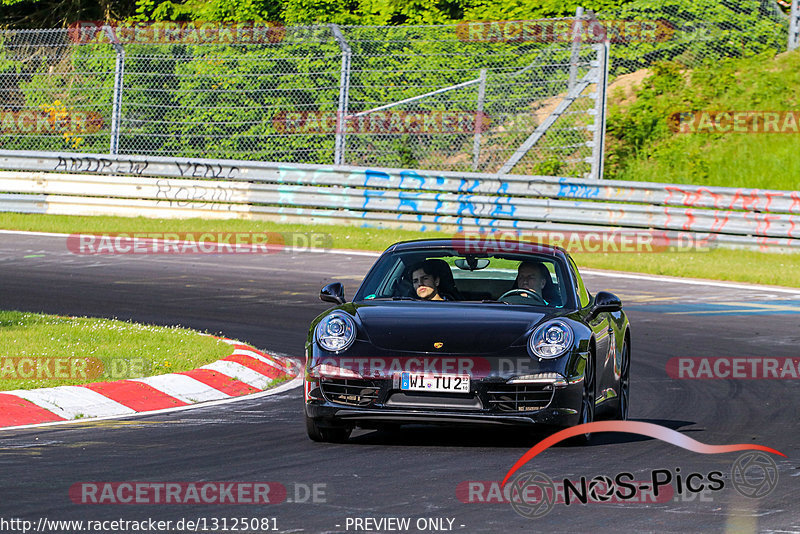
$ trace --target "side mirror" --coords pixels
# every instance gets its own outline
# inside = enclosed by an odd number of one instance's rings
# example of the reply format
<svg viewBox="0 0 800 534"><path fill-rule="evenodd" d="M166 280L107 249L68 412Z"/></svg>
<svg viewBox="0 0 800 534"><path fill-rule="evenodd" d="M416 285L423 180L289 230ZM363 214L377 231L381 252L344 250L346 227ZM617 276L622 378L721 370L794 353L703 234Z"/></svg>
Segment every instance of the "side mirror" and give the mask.
<svg viewBox="0 0 800 534"><path fill-rule="evenodd" d="M604 312L617 312L622 310L622 304L620 298L610 292L600 291L595 296L594 304L592 306L589 318L593 318L598 314Z"/></svg>
<svg viewBox="0 0 800 534"><path fill-rule="evenodd" d="M329 302L336 304L343 304L346 302L345 298L343 285L339 282L334 282L323 287L320 292L320 298L322 301Z"/></svg>

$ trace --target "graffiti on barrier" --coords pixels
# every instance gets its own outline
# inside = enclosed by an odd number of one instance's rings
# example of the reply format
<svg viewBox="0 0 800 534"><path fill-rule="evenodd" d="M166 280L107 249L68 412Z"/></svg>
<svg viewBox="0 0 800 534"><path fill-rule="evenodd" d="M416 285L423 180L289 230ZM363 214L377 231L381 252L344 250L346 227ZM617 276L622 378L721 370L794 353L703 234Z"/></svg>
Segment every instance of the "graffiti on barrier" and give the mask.
<svg viewBox="0 0 800 534"><path fill-rule="evenodd" d="M163 179L156 182L157 188L156 198L159 204L165 202L171 207L198 209L216 209L224 211L231 211L233 206L231 204L234 192L233 188L221 184L212 186L190 185L181 184L180 181Z"/></svg>
<svg viewBox="0 0 800 534"><path fill-rule="evenodd" d="M131 174L139 176L146 170L149 164L147 161L120 160L114 160L98 157L89 156L73 157L66 157L58 156L56 164L53 169L55 171L78 172L85 172L103 174Z"/></svg>
<svg viewBox="0 0 800 534"><path fill-rule="evenodd" d="M175 162L181 177L188 178L204 178L227 179L236 179L240 174L240 168L235 166L230 166L218 164L214 164L191 162L182 163Z"/></svg>

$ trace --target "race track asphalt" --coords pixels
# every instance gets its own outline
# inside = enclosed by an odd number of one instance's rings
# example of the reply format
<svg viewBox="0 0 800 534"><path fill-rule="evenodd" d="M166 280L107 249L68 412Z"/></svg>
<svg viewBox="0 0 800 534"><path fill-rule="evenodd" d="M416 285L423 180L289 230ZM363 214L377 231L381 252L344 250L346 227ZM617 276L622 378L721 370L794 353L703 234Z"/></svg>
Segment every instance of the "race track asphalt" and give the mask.
<svg viewBox="0 0 800 534"><path fill-rule="evenodd" d="M303 423L301 388L272 396L174 413L42 428L0 430L0 532L14 532L3 520L138 520L174 521L168 532L185 532L173 526L180 519L204 519L209 532L232 531L233 518L275 518L269 525L281 532L367 532L354 526L356 518L409 518L414 532L553 532L618 531L649 532L800 532L800 506L797 501L800 478L800 436L797 413L800 380L683 380L671 378L664 369L669 358L731 356L800 358L800 291L704 286L603 274L585 275L590 291L607 289L621 296L633 328L631 419L663 425L707 444L751 443L769 446L786 454L786 458L774 456L779 475L775 490L761 499L746 498L732 487L731 470L740 453L701 455L655 439L626 434L598 434L590 446L555 446L526 466L557 480L631 473L637 481L650 481L654 470L665 469L676 475L723 473L724 489L676 495L664 502L559 504L539 520L522 517L507 503L462 502L466 481L498 481L537 438L509 431L446 430L417 426L395 432L357 431L347 444L318 444L307 439ZM306 253L258 255L136 256L78 256L67 251L64 237L0 234L0 308L63 314L113 317L163 325L177 324L241 339L263 349L300 357L310 320L329 306L317 300L320 287L332 280L342 281L350 297L374 258L364 255ZM287 489L286 499L271 505L78 504L69 499L72 485L89 482L274 482ZM415 523L419 518L444 518L442 522ZM249 528L237 532L265 532Z"/></svg>

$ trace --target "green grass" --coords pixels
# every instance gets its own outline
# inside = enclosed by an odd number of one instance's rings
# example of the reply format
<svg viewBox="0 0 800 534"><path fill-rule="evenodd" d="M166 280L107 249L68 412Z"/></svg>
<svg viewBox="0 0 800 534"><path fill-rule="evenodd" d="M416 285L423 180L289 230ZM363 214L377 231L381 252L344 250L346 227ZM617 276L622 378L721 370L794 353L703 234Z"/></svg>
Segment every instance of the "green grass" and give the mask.
<svg viewBox="0 0 800 534"><path fill-rule="evenodd" d="M28 389L135 378L190 370L217 360L232 353L232 346L215 338L184 328L154 326L99 318L67 317L12 311L0 311L0 390Z"/></svg>
<svg viewBox="0 0 800 534"><path fill-rule="evenodd" d="M697 134L697 137L684 135L655 149L652 157L636 158L625 172L615 178L625 180L697 185L786 190L797 190L800 186L800 136L793 137L788 134L743 134L725 137L719 135Z"/></svg>
<svg viewBox="0 0 800 534"><path fill-rule="evenodd" d="M800 253L782 254L743 250L716 249L705 252L630 254L590 254L586 253L572 254L579 267L635 272L682 277L732 281L800 288ZM595 290L603 288L591 288Z"/></svg>
<svg viewBox="0 0 800 534"><path fill-rule="evenodd" d="M448 237L452 235L444 232L425 232L423 236L419 231L405 230L389 230L344 226L276 223L262 220L245 220L237 219L221 220L191 219L155 219L140 217L132 218L104 216L74 216L27 214L0 212L0 229L5 229L72 234L77 233L176 233L191 232L198 235L203 232L274 232L287 233L292 232L325 234L330 236L330 240L325 240L336 248L341 248L379 251L400 240L418 239L424 237Z"/></svg>
<svg viewBox="0 0 800 534"><path fill-rule="evenodd" d="M93 232L198 232L208 231L277 232L312 232L330 234L329 244L334 248L381 251L396 241L436 237L450 237L454 234L439 232L363 228L351 226L281 224L265 221L188 219L184 220L164 220L139 218L62 216L31 214L0 213L0 228L5 229L66 233ZM577 264L583 267L684 277L703 278L796 287L800 287L800 253L785 254L742 250L716 249L705 252L663 253L574 254Z"/></svg>
<svg viewBox="0 0 800 534"><path fill-rule="evenodd" d="M768 111L798 111L800 104L800 50L772 57L765 55L747 59L729 60L688 71L676 63L664 63L653 67L653 75L643 80L639 89L627 94L623 90L612 91L609 100L606 169L606 178L637 181L787 190L797 190L800 186L800 133L674 133L669 126L669 117L675 112Z"/></svg>

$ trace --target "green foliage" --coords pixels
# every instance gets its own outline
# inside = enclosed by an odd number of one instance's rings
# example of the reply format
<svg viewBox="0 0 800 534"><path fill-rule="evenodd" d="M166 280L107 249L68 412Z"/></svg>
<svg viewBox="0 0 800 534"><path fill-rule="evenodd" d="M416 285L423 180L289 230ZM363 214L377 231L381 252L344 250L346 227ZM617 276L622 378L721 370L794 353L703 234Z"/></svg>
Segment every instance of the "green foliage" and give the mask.
<svg viewBox="0 0 800 534"><path fill-rule="evenodd" d="M136 13L131 19L138 21L182 21L193 20L226 22L277 21L282 20L282 14L283 4L269 0L187 0L183 2L174 2L170 0L137 0Z"/></svg>
<svg viewBox="0 0 800 534"><path fill-rule="evenodd" d="M194 19L194 12L191 5L187 3L173 2L169 0L161 2L157 0L137 0L136 13L129 19L133 21L185 21Z"/></svg>
<svg viewBox="0 0 800 534"><path fill-rule="evenodd" d="M559 176L565 165L561 159L550 157L536 164L533 171L534 175L551 176Z"/></svg>
<svg viewBox="0 0 800 534"><path fill-rule="evenodd" d="M79 21L89 21L114 19L119 20L127 17L134 13L136 0L0 0L0 28L52 28L65 27L72 23Z"/></svg>
<svg viewBox="0 0 800 534"><path fill-rule="evenodd" d="M607 128L607 135L610 139L621 141L611 146L608 154L609 162L616 163L637 155L648 147L653 140L665 137L669 132L667 119L674 110L676 103L669 96L684 86L685 82L679 65L675 63L657 63L652 67L653 75L646 79L638 92L635 102L623 110L621 106L612 99L609 108ZM609 168L605 171L613 175L615 169Z"/></svg>
<svg viewBox="0 0 800 534"><path fill-rule="evenodd" d="M475 2L470 2L471 6L465 10L464 20L528 20L555 17L565 17L574 16L577 7L582 7L588 11L600 12L618 8L630 2L632 0L540 0L535 2L527 0L480 0Z"/></svg>
<svg viewBox="0 0 800 534"><path fill-rule="evenodd" d="M676 32L668 41L612 45L612 72L618 74L651 65L654 72L632 104L610 103L607 177L659 179L664 170L654 159L703 183L713 179L714 163L703 155L717 139L696 143L691 136L674 137L666 118L676 110L697 109L745 92L751 100L736 105L768 105L795 90L779 83L760 88L760 97L740 83L740 67L720 57L767 57L784 45L780 22L766 10L763 0L742 0L736 3L711 0L597 0L590 2L551 0L294 0L137 0L135 10L127 10L134 20L276 21L289 24L341 23L353 50L348 111L357 112L476 78L481 68L489 69L484 112L494 121L482 134L479 170L492 170L529 136L536 124L522 124L532 109L552 105L555 72L534 68L513 80L510 75L534 64L545 44L530 42L471 42L458 39L458 26L403 26L468 20L510 20L573 14L577 4L602 13L605 19L667 19ZM341 51L326 26L289 31L280 42L257 45L126 44L121 150L125 153L320 163L333 163L334 132L280 132L281 113L307 111L334 115L338 109ZM77 147L76 136L3 136L2 148L104 152L108 149L115 53L108 44L96 44L61 49L55 58L26 60L24 65L7 57L8 50L0 45L0 74L8 74L16 105L34 109L52 109L57 101L68 110L89 110L104 116L103 129L81 136ZM471 170L473 136L466 132L404 136L363 134L347 136L347 162L356 165L417 166ZM584 174L586 154L578 151L586 140L568 131L585 130L585 116L570 112L546 135L514 171L550 174ZM393 109L424 113L444 110L467 113L476 111L477 85ZM569 62L568 46L550 47L549 62ZM588 105L578 101L569 111ZM505 122L496 118L516 114ZM689 73L687 68L708 64ZM549 90L541 80L551 80Z"/></svg>
<svg viewBox="0 0 800 534"><path fill-rule="evenodd" d="M327 27L289 31L278 44L247 45L229 44L125 44L125 66L120 145L121 152L188 157L208 157L313 163L333 163L334 129L283 132L280 127L287 113L310 112L335 118L338 107L341 51ZM485 132L484 166L504 161L537 125L527 120L504 126L502 116L528 117L531 102L549 97L552 90L538 82L543 73L532 68L512 78L508 76L533 63L542 45L538 43L459 42L452 26L427 28L411 27L358 27L345 28L353 50L349 111L356 112L476 78L481 68L489 69L485 110L499 130ZM40 137L22 136L0 140L9 148L104 152L108 149L115 54L110 44L100 42L70 48L53 75L45 62L29 70L19 86L28 107L50 106L56 99L69 108L87 108L104 116L104 130L83 137L81 146L65 146L57 136ZM470 123L452 130L442 122L427 134L387 135L368 128L347 134L347 163L363 165L443 167L443 160L457 158L461 169L470 169L473 135ZM457 113L465 117L475 116L477 101L477 83L437 98L425 99L408 106L395 108L392 113L418 113L425 118ZM551 62L567 61L569 48L549 57ZM19 63L7 62L8 68L17 68ZM573 148L563 155L572 156Z"/></svg>
<svg viewBox="0 0 800 534"><path fill-rule="evenodd" d="M662 61L673 61L688 66L695 66L707 61L716 61L724 58L747 57L767 52L775 53L784 49L786 44L787 20L768 8L770 3L763 0L738 0L734 2L722 2L718 0L633 0L619 9L601 12L601 20L657 20L674 32L655 40L643 40L632 45L614 47L611 69L613 74L632 72Z"/></svg>
<svg viewBox="0 0 800 534"><path fill-rule="evenodd" d="M191 370L229 355L233 348L216 338L178 327L163 327L106 319L79 317L68 317L13 311L0 310L0 327L3 339L0 356L6 364L0 370L0 390L29 389L133 378ZM66 368L61 368L63 377L53 374L30 372L37 366L47 366L53 373L57 360L66 364ZM9 365L9 361L19 358L30 358L30 366ZM76 363L82 364L78 368L88 371L72 375L66 370Z"/></svg>
<svg viewBox="0 0 800 534"><path fill-rule="evenodd" d="M670 117L679 112L722 111L796 111L800 98L800 53L795 52L773 57L769 53L743 59L731 59L707 64L689 71L674 63L658 64L633 97L633 102L619 93L611 98L608 117L606 178L629 180L794 190L800 186L800 155L797 150L796 133L676 133L670 127Z"/></svg>
<svg viewBox="0 0 800 534"><path fill-rule="evenodd" d="M525 0L283 0L279 2L264 0L187 0L183 3L170 0L137 0L136 20L195 20L238 21L267 20L292 25L303 25L333 23L345 25L380 25L445 24L468 20L514 20L569 16L574 15L577 5L596 11L620 7L631 0L591 0L585 1L541 0L537 1Z"/></svg>

